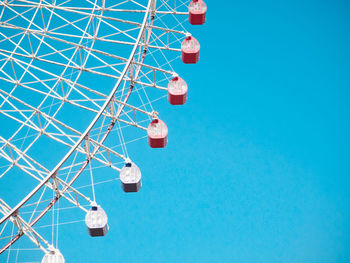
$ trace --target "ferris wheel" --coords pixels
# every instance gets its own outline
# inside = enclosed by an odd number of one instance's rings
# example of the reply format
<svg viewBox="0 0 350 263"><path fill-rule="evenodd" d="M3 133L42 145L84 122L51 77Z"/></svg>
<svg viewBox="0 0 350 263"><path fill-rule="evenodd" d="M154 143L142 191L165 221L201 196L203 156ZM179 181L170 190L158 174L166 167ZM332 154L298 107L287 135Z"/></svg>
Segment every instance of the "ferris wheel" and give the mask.
<svg viewBox="0 0 350 263"><path fill-rule="evenodd" d="M201 25L205 23L207 7L202 0L127 0L123 1L83 0L0 0L0 182L0 262L18 262L20 252L25 254L25 258L30 260L32 251L19 247L14 248L17 243L30 244L41 252L42 263L61 263L66 261L58 248L57 239L61 216L64 210L79 209L85 213L84 221L91 237L104 236L109 232L108 217L95 195L95 185L120 180L121 188L125 193L138 192L142 186L141 170L132 160L132 153L127 151L127 144L145 141L153 148L163 148L167 145L168 131L165 120L153 107L154 102L166 98L171 105L182 105L186 102L188 86L172 66L179 61L192 65L199 61L200 42L185 29L184 24ZM96 178L93 172L97 169L105 169L105 178ZM75 213L69 213L70 221L77 220ZM38 226L46 217L50 224Z"/></svg>

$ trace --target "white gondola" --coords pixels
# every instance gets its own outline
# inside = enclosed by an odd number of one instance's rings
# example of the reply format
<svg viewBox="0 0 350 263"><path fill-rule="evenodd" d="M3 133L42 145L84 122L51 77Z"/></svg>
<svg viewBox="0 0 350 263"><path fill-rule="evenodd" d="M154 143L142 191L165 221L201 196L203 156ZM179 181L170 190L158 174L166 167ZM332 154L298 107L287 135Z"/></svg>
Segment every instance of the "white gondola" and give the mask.
<svg viewBox="0 0 350 263"><path fill-rule="evenodd" d="M141 172L139 168L133 163L131 162L127 162L120 172L120 178L122 186L124 192L138 192L140 189L142 185L141 176Z"/></svg>
<svg viewBox="0 0 350 263"><path fill-rule="evenodd" d="M65 260L63 256L59 251L60 250L52 250L47 253L46 253L41 262L42 263L65 263Z"/></svg>
<svg viewBox="0 0 350 263"><path fill-rule="evenodd" d="M93 205L89 211L87 213L85 217L85 222L88 229L89 235L93 237L104 236L106 235L109 229L108 223L108 219L107 215L103 209L99 206L97 205Z"/></svg>

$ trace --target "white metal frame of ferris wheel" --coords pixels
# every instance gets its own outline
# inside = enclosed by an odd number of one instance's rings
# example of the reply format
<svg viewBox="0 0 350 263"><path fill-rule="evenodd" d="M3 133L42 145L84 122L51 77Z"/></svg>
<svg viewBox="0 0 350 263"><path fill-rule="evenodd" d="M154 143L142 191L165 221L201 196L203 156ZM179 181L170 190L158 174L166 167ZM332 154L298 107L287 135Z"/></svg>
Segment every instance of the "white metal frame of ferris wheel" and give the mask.
<svg viewBox="0 0 350 263"><path fill-rule="evenodd" d="M0 198L0 211L3 215L0 221L0 226L9 222L13 223L19 230L18 234L0 250L0 255L23 235L28 236L37 246L45 251L49 249L50 245L33 227L53 206L62 197L86 212L84 207L79 204L78 196L91 203L94 201L71 186L93 159L118 171L121 170L104 158L96 156L101 150L109 155L113 155L125 161L128 157L113 150L103 144L117 121L145 130L147 129L135 120L127 115L136 111L154 118L155 114L127 103L135 84L167 91L167 87L158 86L156 78L152 79L148 76L152 73L160 72L171 76L177 74L172 71L162 69L161 65L155 66L145 64L144 59L149 49L178 51L181 49L172 47L169 38L169 34L178 34L185 36L187 32L153 25L156 14L167 15L186 15L188 12L177 12L176 7L169 11L158 11L156 7L156 0L149 0L145 10L129 10L105 7L104 0L101 7L97 6L95 1L93 8L63 7L43 1L39 3L23 0L18 5L8 1L0 1L0 5L3 9L0 15L0 20L5 8L27 7L36 8L36 11L44 9L53 11L58 9L88 16L90 20L95 19L99 21L94 31L97 33L102 19L121 22L140 28L137 39L133 42L102 39L87 33L86 27L78 44L64 39L73 36L69 34L52 34L45 28L32 29L20 27L7 22L0 21L0 27L15 29L24 31L28 34L41 37L40 43L45 42L44 37L70 45L77 52L84 50L88 55L84 61L80 55L81 66L73 63L72 58L64 58L70 62L65 64L48 60L37 55L34 50L30 53L25 50L21 53L15 51L21 46L15 43L16 49L9 51L0 48L0 55L6 58L11 64L15 63L23 68L26 74L31 74L29 68L34 68L68 85L73 89L79 88L97 95L105 102L101 107L95 101L82 93L83 97L96 107L88 107L75 100L71 100L67 96L61 96L43 81L36 80L50 91L45 94L46 98L51 97L64 103L68 103L96 114L89 126L83 132L79 131L40 110L40 106L34 107L9 93L0 89L0 96L5 100L10 98L24 106L33 113L30 118L22 114L26 121L15 118L9 111L5 111L0 108L0 113L28 127L70 148L64 158L50 171L26 153L35 140L24 150L20 150L8 140L0 137L0 141L3 145L0 149L0 156L12 163L10 167L16 166L27 174L40 182L25 198L12 209ZM64 72L69 69L78 71L78 78L82 71L117 79L116 83L112 91L107 95L64 77L64 75L58 76L53 73L20 60L15 57L24 57L28 59L50 63L64 67ZM55 196L43 211L30 222L25 222L21 217L19 212L21 207L25 204L43 187L47 187L56 192ZM120 61L125 64L123 71L114 70L120 75L113 75L104 73L95 69L83 67L90 55L101 61L106 68L111 66L94 54L106 56ZM87 156L80 168L68 183L57 176L58 172L75 151ZM117 44L134 46L130 55L126 58L93 48L95 41L105 41ZM114 12L127 12L144 13L144 18L142 23L110 17L102 14L107 11ZM99 140L92 139L89 134L100 118L109 118L110 122L106 131L98 136ZM153 30L160 30L167 40L160 45L149 43ZM116 99L115 94L120 86L129 81L129 90L123 101ZM41 92L31 87L29 83L23 84L17 78L13 79L7 74L7 79L0 77L0 79L36 92ZM55 126L60 134L45 132L45 125L39 121L41 117L46 120L46 128L49 123ZM144 50L138 61L134 57L140 47ZM39 125L30 120L33 115L38 115ZM139 80L139 74L143 74L150 81L146 82ZM91 46L85 46L81 44L83 40L91 41ZM127 116L130 120L120 119L121 115ZM3 35L7 41L13 42L11 38ZM120 34L129 34L116 28ZM142 68L149 70L146 74L141 71ZM69 25L74 26L74 22L66 21ZM24 160L24 164L19 164L18 159ZM14 157L10 152L15 152L18 157ZM162 1L162 6L166 5L168 1ZM71 134L66 133L63 128L71 132ZM101 11L102 15L94 14ZM62 55L58 49L56 53ZM62 140L62 135L67 140ZM17 107L13 105L15 112ZM74 197L68 193L74 193ZM0 178L8 171L6 170ZM119 106L115 110L115 105ZM21 110L17 110L21 115ZM4 148L8 149L7 153Z"/></svg>

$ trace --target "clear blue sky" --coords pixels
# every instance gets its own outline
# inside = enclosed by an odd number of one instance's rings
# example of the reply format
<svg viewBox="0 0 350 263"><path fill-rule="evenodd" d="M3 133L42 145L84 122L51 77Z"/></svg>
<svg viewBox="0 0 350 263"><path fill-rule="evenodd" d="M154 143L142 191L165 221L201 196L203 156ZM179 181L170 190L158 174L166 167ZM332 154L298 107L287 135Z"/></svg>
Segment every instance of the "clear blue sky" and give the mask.
<svg viewBox="0 0 350 263"><path fill-rule="evenodd" d="M102 185L105 196L99 196L110 218L110 231L105 238L93 239L88 237L84 224L61 227L60 248L68 263L113 262L188 263L270 262L341 263L350 262L350 139L350 1L340 0L279 1L207 1L208 11L207 23L202 27L186 26L201 43L201 57L198 65L174 64L177 70L189 85L189 98L185 107L173 108L165 102L156 105L169 127L169 143L165 150L148 149L146 141L131 145L128 152L143 171L143 187L138 194L125 195L117 184Z"/></svg>

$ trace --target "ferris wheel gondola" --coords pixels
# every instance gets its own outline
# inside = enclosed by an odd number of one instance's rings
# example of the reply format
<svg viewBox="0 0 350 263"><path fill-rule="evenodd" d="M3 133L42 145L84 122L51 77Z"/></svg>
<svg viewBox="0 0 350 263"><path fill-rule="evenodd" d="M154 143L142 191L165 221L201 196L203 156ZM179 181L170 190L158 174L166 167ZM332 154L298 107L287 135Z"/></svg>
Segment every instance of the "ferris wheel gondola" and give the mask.
<svg viewBox="0 0 350 263"><path fill-rule="evenodd" d="M7 261L12 259L11 248L24 236L44 253L42 263L66 261L58 248L58 229L61 213L72 206L85 212L85 222L90 236L105 236L109 229L107 213L96 203L95 189L96 179L93 171L100 167L113 169L112 175L119 173L123 192L138 192L142 185L140 169L132 162L126 147L127 143L146 137L151 148L164 148L168 141L168 129L164 121L160 119L152 104L160 98L167 97L171 105L183 105L187 99L187 83L173 70L172 61L181 57L184 63L198 63L200 44L182 25L185 21L195 25L205 24L207 7L202 0L182 1L107 1L103 0L85 1L59 1L19 0L15 1L0 1L0 121L6 122L6 128L0 129L0 184L15 174L17 179L13 181L19 195L0 191L0 257L7 252ZM46 231L44 226L38 230L36 226L51 216L49 227L53 231ZM135 127L135 133L123 132L127 127ZM27 253L33 250L21 250L19 243L18 252Z"/></svg>

